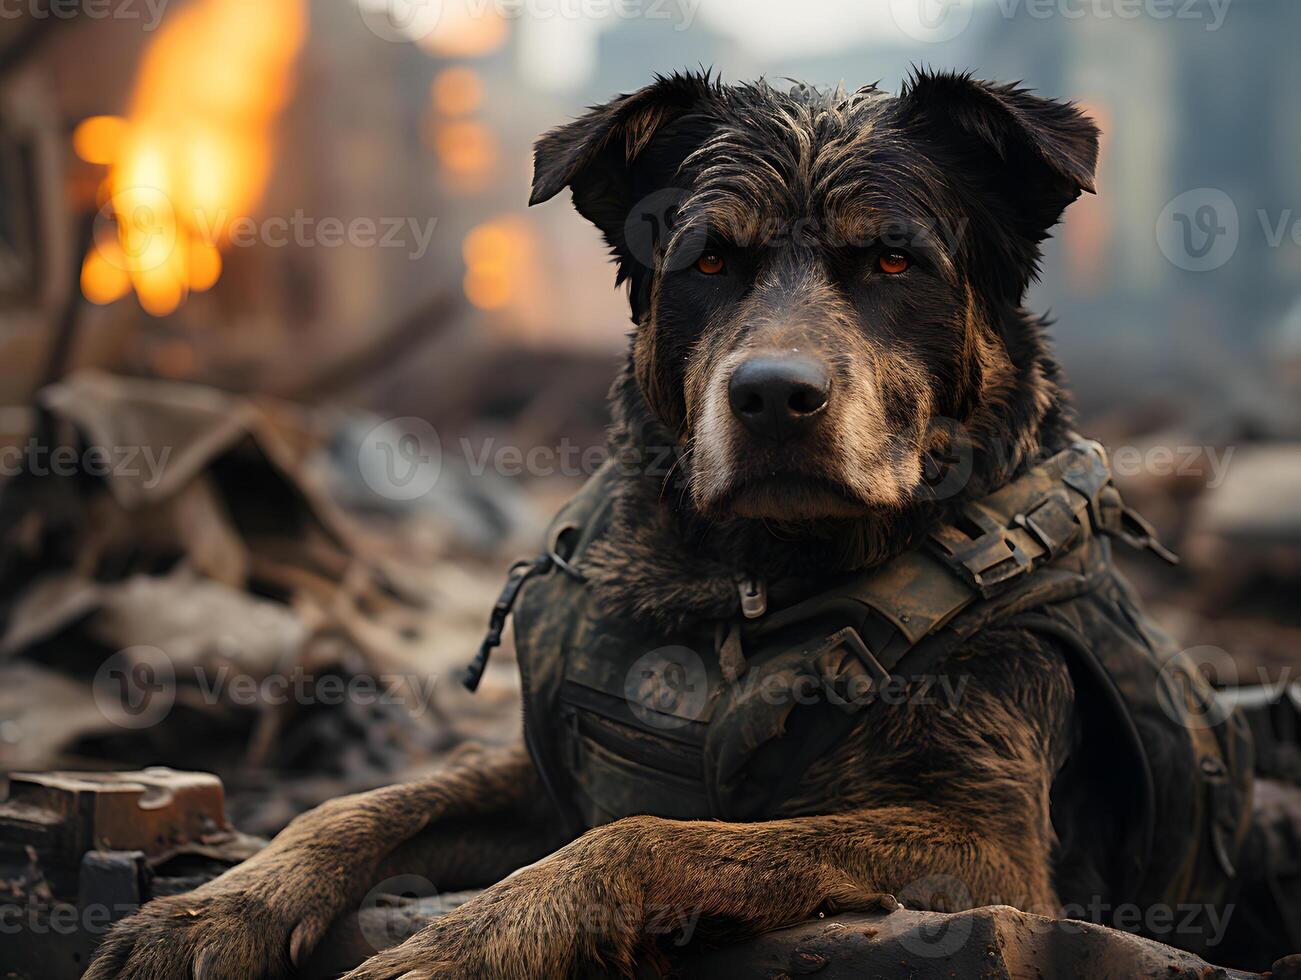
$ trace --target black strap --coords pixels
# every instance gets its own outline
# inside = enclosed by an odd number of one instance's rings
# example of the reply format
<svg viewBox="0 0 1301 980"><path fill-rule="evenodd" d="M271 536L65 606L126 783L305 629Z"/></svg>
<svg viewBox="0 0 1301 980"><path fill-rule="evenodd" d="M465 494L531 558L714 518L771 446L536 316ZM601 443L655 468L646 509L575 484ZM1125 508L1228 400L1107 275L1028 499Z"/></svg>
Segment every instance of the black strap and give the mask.
<svg viewBox="0 0 1301 980"><path fill-rule="evenodd" d="M462 683L470 692L475 692L484 674L491 651L500 644L506 621L525 582L534 576L555 568L581 584L587 580L574 564L586 545L602 527L612 501L609 488L614 471L611 459L603 465L562 509L547 529L542 554L535 558L519 560L511 566L501 593L491 612L488 630L476 655L464 671Z"/></svg>

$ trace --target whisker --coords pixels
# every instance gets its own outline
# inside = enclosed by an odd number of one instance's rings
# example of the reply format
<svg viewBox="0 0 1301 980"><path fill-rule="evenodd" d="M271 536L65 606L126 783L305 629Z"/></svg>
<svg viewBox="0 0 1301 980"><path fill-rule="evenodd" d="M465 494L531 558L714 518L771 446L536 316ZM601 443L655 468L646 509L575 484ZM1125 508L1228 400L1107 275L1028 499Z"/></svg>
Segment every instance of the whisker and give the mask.
<svg viewBox="0 0 1301 980"><path fill-rule="evenodd" d="M676 459L665 476L661 489L658 502L663 503L665 494L668 490L671 479L675 471L683 462L694 449L694 436L688 440L686 445Z"/></svg>

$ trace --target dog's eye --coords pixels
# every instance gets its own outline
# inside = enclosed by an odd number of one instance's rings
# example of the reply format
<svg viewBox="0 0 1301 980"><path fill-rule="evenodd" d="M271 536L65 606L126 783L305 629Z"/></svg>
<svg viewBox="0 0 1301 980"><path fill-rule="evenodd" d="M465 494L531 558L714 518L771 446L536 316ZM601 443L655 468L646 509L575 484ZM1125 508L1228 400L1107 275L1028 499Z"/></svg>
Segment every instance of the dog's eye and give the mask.
<svg viewBox="0 0 1301 980"><path fill-rule="evenodd" d="M695 265L697 270L706 275L715 275L719 274L724 270L725 264L722 258L714 253L704 253L697 261Z"/></svg>
<svg viewBox="0 0 1301 980"><path fill-rule="evenodd" d="M877 260L877 268L883 273L890 275L897 275L907 270L911 264L910 258L904 253L896 251L888 251L880 254Z"/></svg>

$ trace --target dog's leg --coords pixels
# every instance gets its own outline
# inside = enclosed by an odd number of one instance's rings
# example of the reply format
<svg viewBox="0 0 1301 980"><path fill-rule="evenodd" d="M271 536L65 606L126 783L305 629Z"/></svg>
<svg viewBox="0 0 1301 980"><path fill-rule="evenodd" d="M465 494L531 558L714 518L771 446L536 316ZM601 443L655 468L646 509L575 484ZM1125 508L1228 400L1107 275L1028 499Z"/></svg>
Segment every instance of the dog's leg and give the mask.
<svg viewBox="0 0 1301 980"><path fill-rule="evenodd" d="M400 871L426 875L441 888L485 885L564 842L545 813L542 786L523 747L468 754L429 779L332 800L295 819L268 847L231 871L187 894L157 899L114 927L98 952L84 980L245 980L250 977L284 977L315 946L333 919L356 904L376 883Z"/></svg>
<svg viewBox="0 0 1301 980"><path fill-rule="evenodd" d="M563 977L593 966L630 975L636 957L660 941L685 942L696 928L742 936L809 919L820 909L843 910L881 908L886 893L916 892L920 882L928 905L942 911L993 903L1010 903L1050 914L1058 908L1050 882L1047 848L990 838L977 826L964 827L960 816L901 806L841 815L747 824L674 821L649 817L631 817L592 831L545 860L521 870L393 949L379 953L345 980L423 980L434 977L488 976L514 979Z"/></svg>
<svg viewBox="0 0 1301 980"><path fill-rule="evenodd" d="M1060 911L1050 874L1054 837L1050 815L1050 790L1068 733L1073 691L1065 661L1030 635L1017 631L989 631L949 672L966 682L959 703L949 706L931 698L909 699L876 715L876 728L859 731L807 774L803 809L806 813L834 798L843 812L747 824L632 817L592 830L541 862L524 868L397 946L373 956L345 980L426 980L431 977L491 976L515 980L563 977L594 966L628 974L635 959L662 941L683 942L693 933L742 936L805 920L821 909L873 908L889 893L912 905L946 911L999 902L1050 916Z"/></svg>

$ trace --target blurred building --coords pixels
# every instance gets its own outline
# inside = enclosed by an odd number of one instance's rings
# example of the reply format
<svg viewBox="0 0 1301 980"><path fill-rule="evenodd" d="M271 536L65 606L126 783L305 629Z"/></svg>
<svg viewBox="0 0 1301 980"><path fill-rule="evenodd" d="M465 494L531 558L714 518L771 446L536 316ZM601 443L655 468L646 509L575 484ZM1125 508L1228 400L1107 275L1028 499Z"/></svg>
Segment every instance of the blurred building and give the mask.
<svg viewBox="0 0 1301 980"><path fill-rule="evenodd" d="M718 0L633 6L634 16L618 16L621 5L578 7L539 0L523 9L457 0L418 7L434 20L395 25L380 0L268 0L257 31L170 64L179 85L213 76L199 91L226 91L242 72L237 52L281 39L292 69L268 98L274 106L258 149L269 161L238 213L258 230L248 242L220 241L179 302L146 302L111 269L91 285L97 304L80 304L72 361L308 398L339 397L386 411L440 416L490 400L519 409L550 375L522 366L541 353L568 390L590 370L579 401L594 402L622 346L628 319L598 234L560 202L526 209L535 135L665 70L713 65L726 79L795 77L821 83L898 85L912 64L960 67L1084 102L1105 129L1098 196L1077 202L1053 243L1031 303L1055 312L1057 343L1087 410L1096 412L1153 398L1270 414L1274 393L1296 382L1276 367L1298 305L1301 121L1291 104L1301 70L1289 47L1301 27L1301 8L1287 0L1151 5L1064 2L1054 5L977 0L969 26L931 44L910 36L891 16L891 6L827 0L795 9L774 0ZM24 400L77 290L83 216L102 210L107 167L80 159L72 144L76 124L95 115L132 116L134 93L191 12L229 23L250 0L173 0L150 28L141 19L38 17L37 0L0 22L0 354L9 366L0 402ZM1236 210L1240 239L1230 258L1208 272L1181 269L1157 244L1156 226L1168 202L1199 187L1221 191ZM297 217L312 223L309 243L269 241L265 228ZM369 243L323 243L323 224L374 229ZM296 9L304 16L302 41L290 41ZM402 226L387 247L377 243L394 222Z"/></svg>

